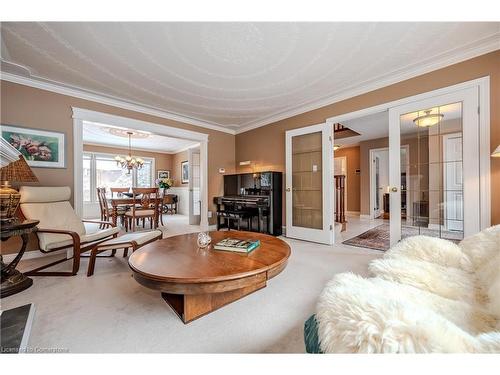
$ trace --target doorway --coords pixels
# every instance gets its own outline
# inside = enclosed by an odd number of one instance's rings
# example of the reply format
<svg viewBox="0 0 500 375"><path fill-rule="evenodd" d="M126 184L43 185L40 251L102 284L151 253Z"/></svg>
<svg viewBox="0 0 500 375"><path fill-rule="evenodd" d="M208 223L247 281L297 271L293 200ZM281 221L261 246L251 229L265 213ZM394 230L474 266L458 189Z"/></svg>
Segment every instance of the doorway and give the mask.
<svg viewBox="0 0 500 375"><path fill-rule="evenodd" d="M208 135L205 134L167 126L108 114L79 108L73 108L74 160L74 206L76 213L81 217L83 213L84 195L84 184L83 167L84 161L83 142L83 130L84 122L90 122L100 124L106 124L114 127L132 129L142 132L178 139L182 139L199 144L199 176L197 180L199 184L199 188L200 225L201 230L208 230Z"/></svg>
<svg viewBox="0 0 500 375"><path fill-rule="evenodd" d="M330 126L341 125L351 131L359 130L350 126L356 119L386 114L388 127L387 142L386 146L389 150L389 182L385 188L381 171L383 156L379 154L368 163L361 162L361 175L369 168L375 171L366 182L370 188L361 182L361 200L366 200L370 195L375 197L367 215L362 201L360 220L372 223L374 215L384 215L384 203L375 190L383 192L389 204L390 221L381 235L387 236L387 248L405 237L421 234L457 240L490 226L489 159L489 78L486 77L358 111L327 119ZM427 110L431 116L437 114L441 120L429 127L417 126L417 118L427 115ZM352 141L347 138L338 140L334 131L334 143L350 143L351 147L357 144L362 146L363 133L354 134ZM409 145L410 151L406 159L401 153L401 145ZM379 128L373 126L365 129L365 136ZM460 124L459 128L451 125L453 121ZM467 158L461 156L466 148ZM380 222L373 225L381 226Z"/></svg>

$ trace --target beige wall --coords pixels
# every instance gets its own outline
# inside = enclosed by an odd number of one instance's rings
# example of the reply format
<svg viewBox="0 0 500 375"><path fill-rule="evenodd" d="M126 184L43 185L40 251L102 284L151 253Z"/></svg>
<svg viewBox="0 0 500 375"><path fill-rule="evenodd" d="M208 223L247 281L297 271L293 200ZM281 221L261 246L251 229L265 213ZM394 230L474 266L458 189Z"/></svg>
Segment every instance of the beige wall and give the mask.
<svg viewBox="0 0 500 375"><path fill-rule="evenodd" d="M218 172L218 168L225 168L227 173L235 172L235 136L230 134L140 113L39 89L0 80L1 84L1 113L0 119L2 124L17 125L33 128L62 132L66 133L66 169L33 168L33 171L40 181L39 186L57 186L68 185L73 191L73 135L72 106L111 114L164 125L205 133L209 135L208 150L208 193L209 199L208 206L209 210L215 210L213 203L213 197L221 194L223 190L223 178ZM19 242L16 238L3 243L1 250L4 254L18 250ZM29 249L35 249L37 244L30 243ZM210 223L215 223L213 218Z"/></svg>
<svg viewBox="0 0 500 375"><path fill-rule="evenodd" d="M186 187L189 185L186 183L182 184L181 173L181 163L184 161L188 161L188 150L172 155L172 170L171 175L174 180L174 186L177 187L182 187L182 186Z"/></svg>
<svg viewBox="0 0 500 375"><path fill-rule="evenodd" d="M154 178L156 179L157 174L155 173L159 170L170 170L172 174L172 159L174 155L155 152L151 152L140 150L136 150L132 149L133 156L146 157L155 159L155 167ZM104 153L116 155L124 155L124 156L128 154L128 149L125 149L113 147L101 146L84 144L83 148L85 152L86 151L91 152Z"/></svg>
<svg viewBox="0 0 500 375"><path fill-rule="evenodd" d="M360 146L355 146L353 147L347 147L338 149L335 153L335 157L346 157L347 171L347 211L360 212L360 175L355 173L356 169L360 168Z"/></svg>
<svg viewBox="0 0 500 375"><path fill-rule="evenodd" d="M279 171L284 171L285 161L285 131L324 122L328 118L333 116L347 113L425 92L490 75L490 118L491 126L490 137L491 141L490 146L491 153L500 142L500 50L491 53L389 86L283 120L243 133L236 135L236 163L245 160L254 160L257 170L269 169ZM491 177L492 193L491 208L492 224L500 224L500 162L500 158L491 158Z"/></svg>

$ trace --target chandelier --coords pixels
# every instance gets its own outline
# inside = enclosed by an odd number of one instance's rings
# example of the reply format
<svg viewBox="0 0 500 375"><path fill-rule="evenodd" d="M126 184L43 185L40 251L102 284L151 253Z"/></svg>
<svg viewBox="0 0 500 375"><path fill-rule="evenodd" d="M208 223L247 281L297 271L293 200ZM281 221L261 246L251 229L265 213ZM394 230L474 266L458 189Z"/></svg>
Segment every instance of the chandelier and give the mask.
<svg viewBox="0 0 500 375"><path fill-rule="evenodd" d="M132 157L131 152L131 136L135 133L131 132L127 132L128 137L129 141L129 151L128 156L124 157L119 155L115 156L115 160L117 163L117 165L121 165L122 169L127 169L129 175L132 169L141 169L144 163L144 159Z"/></svg>

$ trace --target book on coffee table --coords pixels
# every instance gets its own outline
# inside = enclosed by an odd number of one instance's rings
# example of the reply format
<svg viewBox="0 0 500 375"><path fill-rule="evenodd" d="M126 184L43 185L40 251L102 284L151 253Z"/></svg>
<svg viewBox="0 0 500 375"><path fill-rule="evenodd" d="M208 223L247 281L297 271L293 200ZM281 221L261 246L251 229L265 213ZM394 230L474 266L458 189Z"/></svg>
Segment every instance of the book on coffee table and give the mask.
<svg viewBox="0 0 500 375"><path fill-rule="evenodd" d="M260 246L260 240L243 240L231 238L227 238L220 241L212 247L216 250L230 251L242 253L248 253Z"/></svg>

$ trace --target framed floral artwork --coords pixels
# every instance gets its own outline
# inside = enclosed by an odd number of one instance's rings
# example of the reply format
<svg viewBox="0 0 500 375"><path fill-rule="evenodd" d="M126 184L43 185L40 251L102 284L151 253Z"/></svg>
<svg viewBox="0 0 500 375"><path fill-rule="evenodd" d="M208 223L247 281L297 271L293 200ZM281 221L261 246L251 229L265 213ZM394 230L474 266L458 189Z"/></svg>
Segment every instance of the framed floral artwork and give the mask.
<svg viewBox="0 0 500 375"><path fill-rule="evenodd" d="M17 126L5 125L1 124L0 129L1 137L8 141L14 147L24 156L29 166L33 167L50 168L66 168L65 157L65 134L63 133L29 128Z"/></svg>

